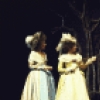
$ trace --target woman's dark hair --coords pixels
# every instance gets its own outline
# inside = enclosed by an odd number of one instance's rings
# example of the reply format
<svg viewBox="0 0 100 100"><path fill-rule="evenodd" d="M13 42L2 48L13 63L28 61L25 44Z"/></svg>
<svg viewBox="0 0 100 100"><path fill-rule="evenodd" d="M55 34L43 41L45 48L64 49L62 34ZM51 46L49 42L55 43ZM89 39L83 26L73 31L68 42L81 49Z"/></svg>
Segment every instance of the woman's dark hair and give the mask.
<svg viewBox="0 0 100 100"><path fill-rule="evenodd" d="M41 31L40 32L39 31L40 35L38 39L36 37L37 42L35 48L30 48L33 50L38 51L42 50L41 49L41 46L44 41L46 41L47 38L45 34ZM34 46L34 41L31 42L31 47L32 47L33 44Z"/></svg>
<svg viewBox="0 0 100 100"><path fill-rule="evenodd" d="M76 45L78 45L74 42L70 41L65 41L63 44L62 49L62 53L66 53L70 50Z"/></svg>

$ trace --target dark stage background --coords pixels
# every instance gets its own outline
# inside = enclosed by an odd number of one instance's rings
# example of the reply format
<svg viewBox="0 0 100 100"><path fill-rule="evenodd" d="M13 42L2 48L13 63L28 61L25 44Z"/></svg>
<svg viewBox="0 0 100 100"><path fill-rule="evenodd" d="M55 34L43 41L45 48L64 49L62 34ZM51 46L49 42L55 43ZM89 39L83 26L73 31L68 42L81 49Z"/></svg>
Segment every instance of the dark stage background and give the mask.
<svg viewBox="0 0 100 100"><path fill-rule="evenodd" d="M82 27L80 27L81 24L79 20L73 12L69 7L67 1L68 0L56 1L58 2L51 0L32 0L34 1L28 0L1 0L1 27L1 36L2 43L0 51L1 51L1 81L0 79L1 85L1 89L0 87L1 93L1 100L19 100L23 89L25 80L29 71L28 67L27 58L28 60L28 55L30 51L25 44L25 37L28 35L32 34L37 31L43 31L47 36L47 46L46 50L45 50L48 56L48 64L53 66L54 70L52 72L54 76L56 82L56 86L57 86L59 75L57 71L58 55L58 54L55 50L55 48L58 43L61 36L61 32L64 31L69 31L69 29L64 28L60 27L62 26L62 18L58 15L66 16L65 19L65 26L70 27L68 28L73 28L75 29L74 33L72 30L73 35L77 34L77 37L81 46L82 42L83 43L82 47L83 53L84 55L86 41L85 40L85 35L83 34ZM96 16L100 16L100 9L99 5L100 5L100 0L96 0L94 1L90 0L88 1L90 5L87 9L95 9L93 8L99 9L96 13ZM75 0L80 4L81 4L81 0ZM54 33L52 33L56 30L59 30ZM95 99L98 96L94 96ZM59 27L55 29L54 30L55 27ZM100 100L100 99L96 99L96 100Z"/></svg>

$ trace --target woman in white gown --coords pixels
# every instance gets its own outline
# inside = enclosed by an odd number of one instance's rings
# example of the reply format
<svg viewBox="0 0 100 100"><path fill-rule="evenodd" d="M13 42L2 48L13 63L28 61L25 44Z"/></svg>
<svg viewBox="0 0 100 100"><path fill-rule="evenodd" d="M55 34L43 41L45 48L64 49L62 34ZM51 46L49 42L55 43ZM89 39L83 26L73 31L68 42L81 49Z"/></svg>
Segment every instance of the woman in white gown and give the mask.
<svg viewBox="0 0 100 100"><path fill-rule="evenodd" d="M45 44L46 46L45 41L46 37L44 33L42 32L37 32L33 35L27 36L26 40L25 40L29 48L30 46L31 50L31 54L30 52L28 60L29 66L29 67L31 70L27 77L24 87L21 97L21 100L54 100L55 98L55 88L54 79L50 71L51 69L52 71L52 67L51 66L47 66L46 64L47 60L47 56L46 55L43 51L45 48Z"/></svg>
<svg viewBox="0 0 100 100"><path fill-rule="evenodd" d="M86 85L84 71L83 73L80 69L82 68L83 69L85 68L94 61L96 60L96 56L94 56L90 58L85 62L87 63L83 63L82 60L82 56L78 53L76 53L76 38L73 37L69 34L62 34L62 37L60 43L59 43L57 48L56 49L57 51L61 51L61 50L65 52L66 53L61 54L59 58L57 59L59 59L58 68L58 72L60 73L60 77L59 81L56 95L55 100L89 100L89 96L87 90Z"/></svg>

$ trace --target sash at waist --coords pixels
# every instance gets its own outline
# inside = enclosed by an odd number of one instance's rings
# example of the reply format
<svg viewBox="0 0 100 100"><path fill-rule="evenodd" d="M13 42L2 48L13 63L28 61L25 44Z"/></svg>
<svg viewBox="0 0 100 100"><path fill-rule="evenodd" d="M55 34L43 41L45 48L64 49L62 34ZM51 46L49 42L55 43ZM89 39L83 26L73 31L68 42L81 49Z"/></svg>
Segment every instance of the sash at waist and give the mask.
<svg viewBox="0 0 100 100"><path fill-rule="evenodd" d="M66 74L65 75L76 73L75 72L78 67L76 67L76 68L71 70L67 72L61 72L60 75Z"/></svg>
<svg viewBox="0 0 100 100"><path fill-rule="evenodd" d="M33 68L29 70L34 71L41 71L45 72L49 75L52 73L49 71L44 70L46 69L40 68Z"/></svg>

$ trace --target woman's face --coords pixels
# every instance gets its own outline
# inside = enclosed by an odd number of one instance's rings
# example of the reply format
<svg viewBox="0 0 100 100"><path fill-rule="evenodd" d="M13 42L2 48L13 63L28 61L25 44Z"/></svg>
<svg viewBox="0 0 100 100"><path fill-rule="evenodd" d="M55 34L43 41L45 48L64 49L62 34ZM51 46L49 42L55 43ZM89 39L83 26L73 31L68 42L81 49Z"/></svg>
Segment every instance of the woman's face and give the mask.
<svg viewBox="0 0 100 100"><path fill-rule="evenodd" d="M47 44L46 45L45 41L42 41L41 46L41 50L44 50Z"/></svg>
<svg viewBox="0 0 100 100"><path fill-rule="evenodd" d="M77 46L75 44L70 51L73 53L75 53L77 49Z"/></svg>

